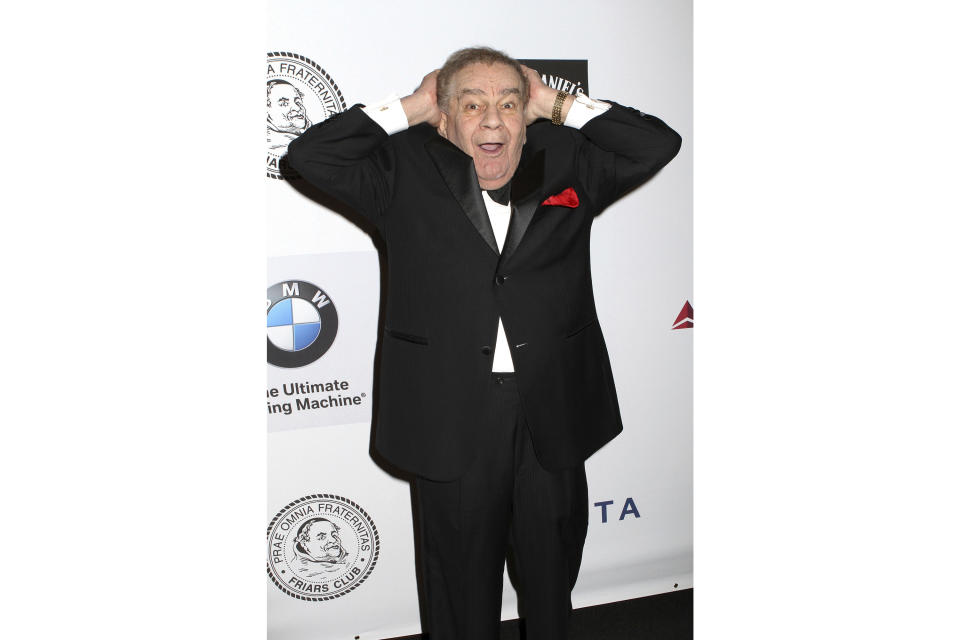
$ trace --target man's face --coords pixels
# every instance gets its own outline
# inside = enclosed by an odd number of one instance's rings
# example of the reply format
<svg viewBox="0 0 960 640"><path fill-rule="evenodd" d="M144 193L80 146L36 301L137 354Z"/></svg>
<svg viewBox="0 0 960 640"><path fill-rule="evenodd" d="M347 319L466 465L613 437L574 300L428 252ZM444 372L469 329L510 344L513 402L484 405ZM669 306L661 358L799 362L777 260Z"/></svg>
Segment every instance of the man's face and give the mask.
<svg viewBox="0 0 960 640"><path fill-rule="evenodd" d="M497 189L511 179L519 163L522 147L525 141L524 107L521 103L521 78L513 68L501 63L491 65L476 63L463 68L452 78L453 92L449 102L441 113L440 134L473 158L480 185L484 189Z"/></svg>
<svg viewBox="0 0 960 640"><path fill-rule="evenodd" d="M298 132L305 129L306 123L305 113L301 99L295 88L288 84L278 84L271 89L268 110L268 119L279 131Z"/></svg>
<svg viewBox="0 0 960 640"><path fill-rule="evenodd" d="M301 543L310 555L314 557L331 556L336 557L340 555L341 551L341 541L339 536L333 523L326 521L314 523L310 526L305 539Z"/></svg>

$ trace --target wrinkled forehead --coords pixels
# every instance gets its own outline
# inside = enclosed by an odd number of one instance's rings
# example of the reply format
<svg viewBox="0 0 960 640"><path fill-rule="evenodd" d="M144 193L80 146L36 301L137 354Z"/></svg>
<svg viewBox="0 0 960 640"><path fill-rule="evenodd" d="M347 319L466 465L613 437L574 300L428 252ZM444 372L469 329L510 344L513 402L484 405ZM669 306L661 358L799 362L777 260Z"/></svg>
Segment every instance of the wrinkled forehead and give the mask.
<svg viewBox="0 0 960 640"><path fill-rule="evenodd" d="M462 68L454 77L453 82L454 89L453 94L454 99L460 99L465 95L482 96L498 98L504 95L521 95L521 76L511 67L501 63L495 63L491 65L480 63L475 63Z"/></svg>

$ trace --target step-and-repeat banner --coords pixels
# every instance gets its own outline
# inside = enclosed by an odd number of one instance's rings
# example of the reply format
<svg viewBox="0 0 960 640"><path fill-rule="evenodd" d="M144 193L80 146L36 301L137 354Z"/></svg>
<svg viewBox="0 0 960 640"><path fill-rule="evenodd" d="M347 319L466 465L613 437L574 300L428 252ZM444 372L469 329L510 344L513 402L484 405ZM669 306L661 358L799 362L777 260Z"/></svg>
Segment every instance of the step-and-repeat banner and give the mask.
<svg viewBox="0 0 960 640"><path fill-rule="evenodd" d="M538 70L550 86L624 104L661 117L684 137L683 150L659 175L596 218L592 231L592 269L598 312L608 346L620 400L625 431L587 461L591 518L580 575L572 597L575 608L692 587L692 9L690 1L636 0L593 3L559 0L536 7L505 0L487 0L479 11L448 2L388 3L338 3L271 0L268 4L266 69L267 337L268 511L265 517L269 636L272 640L357 638L375 640L420 632L410 486L381 469L370 457L370 426L381 273L375 241L348 217L332 211L333 202L284 170L286 146L308 127L357 103L372 103L390 94L407 95L455 49L480 44L500 49ZM517 617L515 591L505 575L503 619Z"/></svg>

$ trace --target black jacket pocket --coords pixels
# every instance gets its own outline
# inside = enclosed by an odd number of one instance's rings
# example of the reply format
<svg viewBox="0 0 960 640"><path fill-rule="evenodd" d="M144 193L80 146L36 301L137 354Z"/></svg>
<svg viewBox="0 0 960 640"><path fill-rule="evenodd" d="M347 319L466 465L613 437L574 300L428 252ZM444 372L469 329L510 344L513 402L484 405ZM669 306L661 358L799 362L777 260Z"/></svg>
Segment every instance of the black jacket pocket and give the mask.
<svg viewBox="0 0 960 640"><path fill-rule="evenodd" d="M416 344L425 346L429 344L428 338L388 328L385 330L389 335L396 339Z"/></svg>
<svg viewBox="0 0 960 640"><path fill-rule="evenodd" d="M594 317L594 318L585 323L582 324L566 334L565 338L571 338L579 334L593 325L597 323L598 319Z"/></svg>

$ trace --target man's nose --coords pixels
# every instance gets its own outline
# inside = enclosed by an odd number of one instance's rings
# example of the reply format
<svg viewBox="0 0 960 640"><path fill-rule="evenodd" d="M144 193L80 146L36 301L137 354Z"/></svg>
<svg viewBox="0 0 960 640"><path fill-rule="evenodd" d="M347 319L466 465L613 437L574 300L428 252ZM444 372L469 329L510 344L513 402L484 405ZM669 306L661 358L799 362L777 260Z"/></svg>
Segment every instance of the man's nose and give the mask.
<svg viewBox="0 0 960 640"><path fill-rule="evenodd" d="M494 108L492 109L486 109L482 120L481 121L481 126L488 128L498 128L503 125L498 109Z"/></svg>

